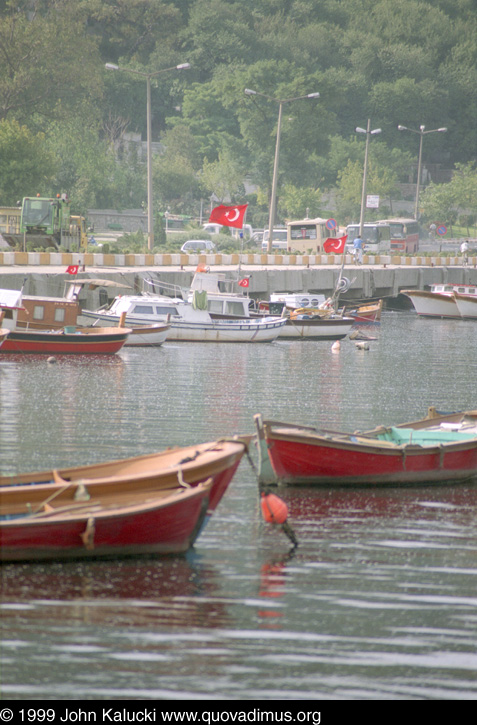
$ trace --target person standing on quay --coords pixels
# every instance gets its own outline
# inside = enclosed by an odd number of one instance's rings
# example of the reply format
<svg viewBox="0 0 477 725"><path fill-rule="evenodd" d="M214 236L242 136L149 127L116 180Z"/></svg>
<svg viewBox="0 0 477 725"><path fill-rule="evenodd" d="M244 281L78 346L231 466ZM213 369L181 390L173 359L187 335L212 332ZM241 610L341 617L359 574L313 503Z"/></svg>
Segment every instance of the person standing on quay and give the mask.
<svg viewBox="0 0 477 725"><path fill-rule="evenodd" d="M354 239L353 243L355 259L355 264L362 264L363 260L363 249L364 243L360 236L359 236Z"/></svg>
<svg viewBox="0 0 477 725"><path fill-rule="evenodd" d="M468 254L469 246L467 241L466 240L461 244L460 249L460 251L463 257L462 264L463 262L463 266L467 266L468 262Z"/></svg>

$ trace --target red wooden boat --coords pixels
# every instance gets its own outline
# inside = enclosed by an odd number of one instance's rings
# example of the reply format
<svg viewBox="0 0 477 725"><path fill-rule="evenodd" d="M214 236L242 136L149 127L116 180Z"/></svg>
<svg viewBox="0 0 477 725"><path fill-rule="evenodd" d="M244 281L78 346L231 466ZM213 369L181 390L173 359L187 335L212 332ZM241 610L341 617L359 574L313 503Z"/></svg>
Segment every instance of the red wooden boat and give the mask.
<svg viewBox="0 0 477 725"><path fill-rule="evenodd" d="M228 487L247 447L244 441L236 439L171 449L155 454L79 467L0 477L0 561L45 560L145 554L167 554L184 552L193 544L207 518L212 514Z"/></svg>
<svg viewBox="0 0 477 725"><path fill-rule="evenodd" d="M10 330L7 338L0 348L0 353L22 353L54 355L59 354L113 354L118 352L126 342L132 330L128 328L84 328L66 327L60 330Z"/></svg>
<svg viewBox="0 0 477 725"><path fill-rule="evenodd" d="M346 315L353 318L356 324L362 325L365 324L376 324L380 322L383 303L382 299L377 302L367 305L363 305L351 310L346 309Z"/></svg>
<svg viewBox="0 0 477 725"><path fill-rule="evenodd" d="M0 522L0 561L62 559L151 554L175 554L185 552L193 545L206 515L208 499L212 485L210 480L193 488L185 489L177 485L176 489L156 492L146 491L131 491L119 495L113 491L100 495L93 492L87 502L45 504L40 510L27 514L18 514L22 506L10 507L12 518Z"/></svg>
<svg viewBox="0 0 477 725"><path fill-rule="evenodd" d="M260 415L255 416L260 457L260 477L263 483L327 485L341 485L455 483L465 481L477 476L477 410L441 415L431 408L426 418L409 423L386 427L382 426L367 432L344 433L285 423L263 421Z"/></svg>

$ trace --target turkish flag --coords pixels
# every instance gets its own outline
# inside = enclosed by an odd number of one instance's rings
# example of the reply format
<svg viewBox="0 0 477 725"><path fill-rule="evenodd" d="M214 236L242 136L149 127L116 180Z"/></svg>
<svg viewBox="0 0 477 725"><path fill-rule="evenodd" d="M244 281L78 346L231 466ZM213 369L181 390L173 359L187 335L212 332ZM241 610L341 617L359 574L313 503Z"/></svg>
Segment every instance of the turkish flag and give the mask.
<svg viewBox="0 0 477 725"><path fill-rule="evenodd" d="M218 223L224 226L239 228L243 228L243 220L248 204L231 206L219 205L212 210L208 221Z"/></svg>
<svg viewBox="0 0 477 725"><path fill-rule="evenodd" d="M78 273L79 269L79 265L71 265L66 269L66 273L73 275L75 275Z"/></svg>
<svg viewBox="0 0 477 725"><path fill-rule="evenodd" d="M242 278L238 283L238 285L245 288L245 287L249 287L249 279L247 278Z"/></svg>
<svg viewBox="0 0 477 725"><path fill-rule="evenodd" d="M345 246L348 235L338 238L327 238L323 245L323 249L325 253L343 253L345 250Z"/></svg>

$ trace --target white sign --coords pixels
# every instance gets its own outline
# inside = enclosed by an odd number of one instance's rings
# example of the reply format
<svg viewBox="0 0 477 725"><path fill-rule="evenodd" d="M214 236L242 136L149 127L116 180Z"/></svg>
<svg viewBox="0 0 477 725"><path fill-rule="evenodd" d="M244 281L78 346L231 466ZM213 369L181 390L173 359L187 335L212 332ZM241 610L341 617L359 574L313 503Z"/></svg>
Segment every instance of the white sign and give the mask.
<svg viewBox="0 0 477 725"><path fill-rule="evenodd" d="M379 195L367 195L366 207L369 208L379 208Z"/></svg>

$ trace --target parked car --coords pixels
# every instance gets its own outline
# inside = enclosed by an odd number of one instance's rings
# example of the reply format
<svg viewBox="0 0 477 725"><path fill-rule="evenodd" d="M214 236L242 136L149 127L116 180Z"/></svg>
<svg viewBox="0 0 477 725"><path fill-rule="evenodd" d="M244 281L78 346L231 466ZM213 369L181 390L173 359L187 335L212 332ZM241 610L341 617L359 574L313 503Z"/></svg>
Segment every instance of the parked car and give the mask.
<svg viewBox="0 0 477 725"><path fill-rule="evenodd" d="M181 252L188 253L214 253L216 250L216 245L212 241L208 240L190 240L181 245Z"/></svg>

